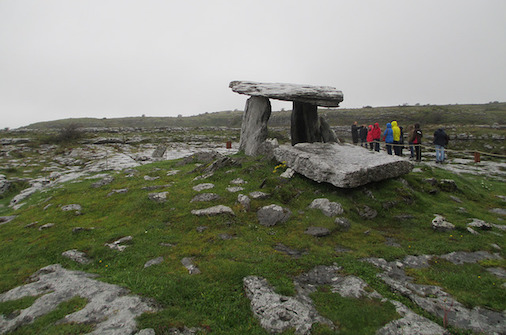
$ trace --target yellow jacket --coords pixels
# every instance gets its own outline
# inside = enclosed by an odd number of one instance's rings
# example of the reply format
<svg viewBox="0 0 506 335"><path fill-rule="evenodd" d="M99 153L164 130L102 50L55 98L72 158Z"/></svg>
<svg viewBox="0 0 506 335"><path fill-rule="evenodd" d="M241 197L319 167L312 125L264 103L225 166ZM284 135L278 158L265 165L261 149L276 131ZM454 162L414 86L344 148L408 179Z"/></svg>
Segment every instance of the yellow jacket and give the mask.
<svg viewBox="0 0 506 335"><path fill-rule="evenodd" d="M393 140L396 141L400 141L401 132L400 129L397 124L397 121L393 121L391 122L393 133Z"/></svg>

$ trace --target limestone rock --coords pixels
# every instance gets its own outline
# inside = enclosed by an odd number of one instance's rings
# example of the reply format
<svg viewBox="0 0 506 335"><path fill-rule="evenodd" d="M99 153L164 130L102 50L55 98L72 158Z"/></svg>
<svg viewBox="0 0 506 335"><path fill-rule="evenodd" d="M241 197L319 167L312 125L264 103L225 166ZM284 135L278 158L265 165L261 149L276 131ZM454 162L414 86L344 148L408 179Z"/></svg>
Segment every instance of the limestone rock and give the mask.
<svg viewBox="0 0 506 335"><path fill-rule="evenodd" d="M362 218L370 220L376 218L377 214L378 214L376 210L366 205L360 205L357 207L358 213Z"/></svg>
<svg viewBox="0 0 506 335"><path fill-rule="evenodd" d="M193 190L200 192L200 191L207 190L213 188L214 188L215 185L211 183L201 183L203 184L199 184L193 187Z"/></svg>
<svg viewBox="0 0 506 335"><path fill-rule="evenodd" d="M458 188L454 180L450 179L442 179L439 183L439 188L443 191L453 193L451 192L455 192L459 189Z"/></svg>
<svg viewBox="0 0 506 335"><path fill-rule="evenodd" d="M39 227L39 231L41 231L52 227L56 224L52 223L49 223L45 224Z"/></svg>
<svg viewBox="0 0 506 335"><path fill-rule="evenodd" d="M343 217L339 217L335 219L335 223L341 231L347 231L350 229L351 225L351 224L348 219L347 219Z"/></svg>
<svg viewBox="0 0 506 335"><path fill-rule="evenodd" d="M230 187L227 187L226 190L232 193L234 193L244 190L244 188L239 186L234 186Z"/></svg>
<svg viewBox="0 0 506 335"><path fill-rule="evenodd" d="M69 250L62 253L62 256L70 259L78 263L82 264L86 264L90 263L90 261L85 253L77 250L78 249L71 249L73 250Z"/></svg>
<svg viewBox="0 0 506 335"><path fill-rule="evenodd" d="M320 209L324 215L328 216L329 217L335 216L343 213L343 211L344 211L340 203L334 202L330 202L328 199L324 198L317 198L319 199L314 199L310 205L309 204L309 208L314 209Z"/></svg>
<svg viewBox="0 0 506 335"><path fill-rule="evenodd" d="M8 190L10 186L10 182L6 179L5 175L0 174L0 195L1 195L5 194Z"/></svg>
<svg viewBox="0 0 506 335"><path fill-rule="evenodd" d="M252 192L248 195L253 199L257 200L262 199L266 199L271 196L270 195L270 194L265 193L260 191L256 191Z"/></svg>
<svg viewBox="0 0 506 335"><path fill-rule="evenodd" d="M144 180L148 181L152 181L156 180L160 178L159 176L150 176L146 175L145 177L144 175Z"/></svg>
<svg viewBox="0 0 506 335"><path fill-rule="evenodd" d="M232 81L229 86L236 93L259 97L271 98L279 100L290 101L295 101L319 106L330 107L337 107L343 100L343 93L335 88L327 86L317 86L282 83L264 83L248 81Z"/></svg>
<svg viewBox="0 0 506 335"><path fill-rule="evenodd" d="M96 188L98 188L104 186L113 182L114 180L115 179L111 176L107 176L105 177L99 181L92 184L91 187Z"/></svg>
<svg viewBox="0 0 506 335"><path fill-rule="evenodd" d="M199 193L201 194L197 194L190 202L208 202L218 200L220 199L220 196L218 194L214 193Z"/></svg>
<svg viewBox="0 0 506 335"><path fill-rule="evenodd" d="M62 211L81 211L82 209L81 205L77 204L69 204L71 205L66 205L61 207Z"/></svg>
<svg viewBox="0 0 506 335"><path fill-rule="evenodd" d="M226 214L235 215L235 214L231 208L227 206L221 205L217 205L219 206L214 206L209 208L196 210L192 210L191 212L193 215L202 216L213 216L217 215Z"/></svg>
<svg viewBox="0 0 506 335"><path fill-rule="evenodd" d="M491 212L491 213L505 216L506 214L506 209L502 208L492 208L494 209L490 209L489 212Z"/></svg>
<svg viewBox="0 0 506 335"><path fill-rule="evenodd" d="M315 237L323 237L331 234L330 230L326 228L322 227L308 227L305 231L304 233Z"/></svg>
<svg viewBox="0 0 506 335"><path fill-rule="evenodd" d="M181 262L185 268L189 271L189 274L192 275L200 274L201 272L193 263L193 262L192 258L186 257L182 259Z"/></svg>
<svg viewBox="0 0 506 335"><path fill-rule="evenodd" d="M286 171L283 172L280 176L281 178L290 179L294 176L295 172L293 169L289 168L287 168Z"/></svg>
<svg viewBox="0 0 506 335"><path fill-rule="evenodd" d="M303 255L307 254L307 252L305 251L301 251L290 248L287 246L281 243L277 243L273 248L277 251L284 253L294 258L299 258Z"/></svg>
<svg viewBox="0 0 506 335"><path fill-rule="evenodd" d="M125 250L128 246L129 245L122 245L122 243L124 243L129 242L133 240L133 237L131 236L127 236L122 238L111 243L107 243L104 245L114 250L120 251L121 252Z"/></svg>
<svg viewBox="0 0 506 335"><path fill-rule="evenodd" d="M49 313L58 307L60 303L64 302L75 296L79 296L87 300L86 306L78 311L67 315L62 319L63 323L95 324L95 328L91 334L114 335L134 333L137 329L136 318L146 312L156 312L155 303L147 299L131 295L127 289L114 285L93 279L96 275L86 273L78 271L70 271L63 268L58 264L52 264L41 269L31 276L29 283L0 294L0 302L12 301L29 296L39 296L31 306L22 310L15 317L8 319L0 318L0 334L7 333L23 325L31 323L38 318Z"/></svg>
<svg viewBox="0 0 506 335"><path fill-rule="evenodd" d="M229 183L236 185L246 184L247 182L240 178L237 178L233 180Z"/></svg>
<svg viewBox="0 0 506 335"><path fill-rule="evenodd" d="M168 171L166 175L169 176L173 176L179 173L181 171L179 170L172 170Z"/></svg>
<svg viewBox="0 0 506 335"><path fill-rule="evenodd" d="M261 326L269 332L274 333L280 333L289 329L294 328L296 334L310 334L311 328L314 323L319 323L333 325L330 321L325 319L319 315L317 311L308 299L297 299L297 297L284 296L277 294L264 278L253 276L248 276L243 279L244 287L247 297L251 300L251 308L254 315L259 321Z"/></svg>
<svg viewBox="0 0 506 335"><path fill-rule="evenodd" d="M155 258L148 261L144 264L144 268L146 268L150 267L154 265L161 264L164 260L165 259L161 256L156 258Z"/></svg>
<svg viewBox="0 0 506 335"><path fill-rule="evenodd" d="M257 215L260 224L266 226L273 226L277 224L277 223L281 223L285 222L290 218L291 214L289 210L278 205L273 204L271 205L265 206L258 210Z"/></svg>
<svg viewBox="0 0 506 335"><path fill-rule="evenodd" d="M477 228L477 229L486 230L490 230L492 229L492 225L491 224L479 219L473 218L473 221L467 224L468 227Z"/></svg>
<svg viewBox="0 0 506 335"><path fill-rule="evenodd" d="M167 145L165 144L161 144L157 146L157 147L152 154L152 157L155 158L162 158L164 155L167 149Z"/></svg>
<svg viewBox="0 0 506 335"><path fill-rule="evenodd" d="M454 230L455 226L451 223L446 221L446 220L443 216L439 215L436 214L436 216L432 221L432 226L433 230L442 232Z"/></svg>
<svg viewBox="0 0 506 335"><path fill-rule="evenodd" d="M244 151L246 155L254 156L258 154L261 146L267 138L268 134L267 123L271 114L271 105L268 98L255 96L249 98L246 103L245 110L243 116L241 128L241 135L240 139L239 150Z"/></svg>
<svg viewBox="0 0 506 335"><path fill-rule="evenodd" d="M107 197L109 197L115 194L123 194L128 192L128 189L126 188L124 189L116 189L111 191L111 192L107 194Z"/></svg>
<svg viewBox="0 0 506 335"><path fill-rule="evenodd" d="M168 192L160 192L156 193L150 193L148 194L148 198L153 201L160 203L166 202L167 200L167 196Z"/></svg>
<svg viewBox="0 0 506 335"><path fill-rule="evenodd" d="M373 182L396 177L410 172L414 165L407 160L396 156L370 151L360 147L350 145L333 143L299 143L294 146L282 145L274 151L277 161L285 161L288 166L308 178L318 182L326 182L342 188L352 188L364 185Z"/></svg>
<svg viewBox="0 0 506 335"><path fill-rule="evenodd" d="M15 219L17 217L15 216L1 216L0 219L0 226L9 222Z"/></svg>
<svg viewBox="0 0 506 335"><path fill-rule="evenodd" d="M239 204L243 207L244 211L249 211L251 206L251 200L248 196L241 194L238 195L238 200L237 200Z"/></svg>
<svg viewBox="0 0 506 335"><path fill-rule="evenodd" d="M453 252L440 256L440 258L447 260L452 263L458 265L469 263L476 263L480 261L489 259L498 260L503 259L500 256L489 253L485 251L467 252L459 251L457 252Z"/></svg>

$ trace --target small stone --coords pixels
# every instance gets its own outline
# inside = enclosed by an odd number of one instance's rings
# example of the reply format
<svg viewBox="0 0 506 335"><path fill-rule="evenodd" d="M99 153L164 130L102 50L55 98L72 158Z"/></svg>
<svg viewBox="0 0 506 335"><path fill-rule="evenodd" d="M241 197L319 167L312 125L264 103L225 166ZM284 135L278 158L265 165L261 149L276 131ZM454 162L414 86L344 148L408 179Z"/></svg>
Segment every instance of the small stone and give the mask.
<svg viewBox="0 0 506 335"><path fill-rule="evenodd" d="M17 217L15 216L0 216L0 225L6 224L7 223L15 219Z"/></svg>
<svg viewBox="0 0 506 335"><path fill-rule="evenodd" d="M328 199L324 198L317 198L319 199L314 199L310 205L309 204L309 208L314 209L320 209L324 215L331 217L337 215L342 214L344 210L340 204L336 202L330 202Z"/></svg>
<svg viewBox="0 0 506 335"><path fill-rule="evenodd" d="M159 176L154 177L150 176L144 176L144 180L148 181L152 181L156 180L160 178Z"/></svg>
<svg viewBox="0 0 506 335"><path fill-rule="evenodd" d="M452 195L450 195L450 198L454 201L458 203L462 203L462 200L456 196Z"/></svg>
<svg viewBox="0 0 506 335"><path fill-rule="evenodd" d="M442 179L439 183L439 185L438 185L441 190L445 192L455 192L459 189L458 188L454 180L450 179Z"/></svg>
<svg viewBox="0 0 506 335"><path fill-rule="evenodd" d="M175 244L163 242L162 242L158 245L165 247L174 247L175 245Z"/></svg>
<svg viewBox="0 0 506 335"><path fill-rule="evenodd" d="M201 233L208 229L208 227L206 226L200 226L196 228L197 232Z"/></svg>
<svg viewBox="0 0 506 335"><path fill-rule="evenodd" d="M451 223L446 221L446 220L443 216L435 214L436 217L432 220L432 226L433 230L442 232L454 230L455 226Z"/></svg>
<svg viewBox="0 0 506 335"><path fill-rule="evenodd" d="M362 218L371 220L375 218L376 218L377 214L378 214L377 211L370 207L366 205L362 205L358 207L357 208L358 213Z"/></svg>
<svg viewBox="0 0 506 335"><path fill-rule="evenodd" d="M128 192L128 189L124 188L126 189L122 189L112 190L109 194L108 192L107 197L109 197L115 194L123 194Z"/></svg>
<svg viewBox="0 0 506 335"><path fill-rule="evenodd" d="M181 171L179 170L172 170L168 171L166 175L168 176L172 176L177 174Z"/></svg>
<svg viewBox="0 0 506 335"><path fill-rule="evenodd" d="M208 202L218 200L221 198L218 194L214 193L202 193L198 194L190 201L191 203L196 202Z"/></svg>
<svg viewBox="0 0 506 335"><path fill-rule="evenodd" d="M426 178L425 180L424 178L424 182L425 182L433 186L435 186L437 183L437 179L435 178Z"/></svg>
<svg viewBox="0 0 506 335"><path fill-rule="evenodd" d="M156 258L155 258L148 261L144 264L144 268L146 268L150 267L154 265L161 264L164 260L165 259L161 256Z"/></svg>
<svg viewBox="0 0 506 335"><path fill-rule="evenodd" d="M192 259L188 257L186 257L182 259L181 262L186 269L188 270L190 275L194 275L202 273L201 272L193 263Z"/></svg>
<svg viewBox="0 0 506 335"><path fill-rule="evenodd" d="M293 249L292 249L281 243L277 243L273 248L277 251L281 252L293 257L294 258L298 258L304 255L308 253L304 251L300 251Z"/></svg>
<svg viewBox="0 0 506 335"><path fill-rule="evenodd" d="M492 225L491 224L479 219L473 218L473 221L467 224L468 227L477 228L477 229L486 230L490 230L492 229Z"/></svg>
<svg viewBox="0 0 506 335"><path fill-rule="evenodd" d="M129 242L133 240L133 237L131 236L125 236L127 237L123 237L118 240L113 242L114 243L107 243L104 245L114 250L116 250L121 252L125 250L128 246L126 245L120 245L123 243Z"/></svg>
<svg viewBox="0 0 506 335"><path fill-rule="evenodd" d="M152 193L148 194L148 198L153 201L160 203L166 202L167 200L167 196L168 192L161 192L157 193Z"/></svg>
<svg viewBox="0 0 506 335"><path fill-rule="evenodd" d="M283 172L280 176L281 178L290 179L294 176L295 172L293 169L289 168L287 168L286 171Z"/></svg>
<svg viewBox="0 0 506 335"><path fill-rule="evenodd" d="M44 211L51 207L53 204L50 204L46 205L43 209Z"/></svg>
<svg viewBox="0 0 506 335"><path fill-rule="evenodd" d="M38 223L38 221L37 221L30 223L24 226L24 228L30 228L36 226Z"/></svg>
<svg viewBox="0 0 506 335"><path fill-rule="evenodd" d="M492 208L494 209L490 209L489 212L495 214L502 215L506 215L506 210L502 208Z"/></svg>
<svg viewBox="0 0 506 335"><path fill-rule="evenodd" d="M114 180L115 179L111 176L106 176L101 180L92 184L91 187L96 188L98 188L104 186L113 182Z"/></svg>
<svg viewBox="0 0 506 335"><path fill-rule="evenodd" d="M78 227L76 227L72 229L72 233L78 233L88 231L90 231L96 228L93 227L89 228Z"/></svg>
<svg viewBox="0 0 506 335"><path fill-rule="evenodd" d="M209 189L214 188L215 185L211 183L202 183L204 184L199 184L193 187L193 190L200 192L201 191Z"/></svg>
<svg viewBox="0 0 506 335"><path fill-rule="evenodd" d="M227 187L226 190L232 193L238 192L244 190L244 188L243 187L235 186L233 187Z"/></svg>
<svg viewBox="0 0 506 335"><path fill-rule="evenodd" d="M291 214L289 210L278 205L273 204L271 205L265 206L258 210L257 215L260 224L266 226L273 226L277 224L277 223L281 223L285 222L290 218Z"/></svg>
<svg viewBox="0 0 506 335"><path fill-rule="evenodd" d="M249 211L250 209L251 201L249 197L245 195L241 194L238 195L238 200L237 200L239 204L243 207L244 211Z"/></svg>
<svg viewBox="0 0 506 335"><path fill-rule="evenodd" d="M43 225L39 227L39 231L41 231L52 227L56 224L52 223L48 223L48 224Z"/></svg>
<svg viewBox="0 0 506 335"><path fill-rule="evenodd" d="M265 193L260 191L253 191L255 192L251 192L249 195L251 198L257 200L266 199L270 197L270 194Z"/></svg>
<svg viewBox="0 0 506 335"><path fill-rule="evenodd" d="M503 250L502 249L500 246L494 243L490 244L493 248L499 251Z"/></svg>
<svg viewBox="0 0 506 335"><path fill-rule="evenodd" d="M136 333L135 335L156 335L155 330L151 328L146 328L144 329L143 329Z"/></svg>
<svg viewBox="0 0 506 335"><path fill-rule="evenodd" d="M502 268L498 267L493 267L495 268L487 268L486 270L492 274L498 277L503 279L506 278L506 270Z"/></svg>
<svg viewBox="0 0 506 335"><path fill-rule="evenodd" d="M232 180L230 183L235 185L246 184L247 182L240 178L235 178L237 179Z"/></svg>
<svg viewBox="0 0 506 335"><path fill-rule="evenodd" d="M235 237L231 235L227 234L219 234L218 237L222 240L227 240L234 239Z"/></svg>
<svg viewBox="0 0 506 335"><path fill-rule="evenodd" d="M478 232L473 229L469 227L467 227L466 230L470 233L474 235L480 235Z"/></svg>
<svg viewBox="0 0 506 335"><path fill-rule="evenodd" d="M219 206L214 206L209 208L197 210L193 210L190 212L194 215L201 216L213 216L217 215L226 214L235 215L235 214L231 208L227 206L221 205L217 205Z"/></svg>
<svg viewBox="0 0 506 335"><path fill-rule="evenodd" d="M343 217L337 217L334 222L338 227L340 231L345 231L345 232L349 230L351 226L351 224L349 220Z"/></svg>
<svg viewBox="0 0 506 335"><path fill-rule="evenodd" d="M305 231L304 233L316 237L323 237L331 234L330 230L326 228L322 227L308 227Z"/></svg>
<svg viewBox="0 0 506 335"><path fill-rule="evenodd" d="M73 210L77 211L81 211L82 209L81 205L77 204L69 204L71 205L66 205L61 207L62 211L73 211Z"/></svg>
<svg viewBox="0 0 506 335"><path fill-rule="evenodd" d="M78 263L82 264L86 264L90 263L90 261L85 253L77 250L75 249L71 249L73 250L69 250L62 253L62 256L70 259Z"/></svg>

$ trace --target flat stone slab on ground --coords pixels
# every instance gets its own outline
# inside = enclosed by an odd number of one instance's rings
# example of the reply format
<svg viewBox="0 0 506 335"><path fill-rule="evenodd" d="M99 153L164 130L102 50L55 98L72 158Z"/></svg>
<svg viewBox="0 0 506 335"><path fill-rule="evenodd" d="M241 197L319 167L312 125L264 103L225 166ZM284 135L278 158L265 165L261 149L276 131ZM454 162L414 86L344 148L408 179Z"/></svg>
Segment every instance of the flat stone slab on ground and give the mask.
<svg viewBox="0 0 506 335"><path fill-rule="evenodd" d="M352 188L364 185L369 183L397 177L408 173L412 170L413 164L406 159L391 155L370 151L364 148L345 144L329 143L299 143L294 146L286 145L282 145L273 151L277 160L286 162L286 165L308 178L318 182L326 182L341 188Z"/></svg>

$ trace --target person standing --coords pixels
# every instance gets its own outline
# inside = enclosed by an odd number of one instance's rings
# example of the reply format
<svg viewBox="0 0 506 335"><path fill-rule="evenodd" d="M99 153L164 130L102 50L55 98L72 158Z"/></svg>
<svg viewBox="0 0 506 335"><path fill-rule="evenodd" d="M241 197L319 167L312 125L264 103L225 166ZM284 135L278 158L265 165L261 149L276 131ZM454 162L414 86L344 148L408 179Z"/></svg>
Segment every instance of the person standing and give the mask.
<svg viewBox="0 0 506 335"><path fill-rule="evenodd" d="M433 144L435 145L436 153L436 163L443 163L445 159L445 147L448 143L449 142L449 138L443 128L438 128L434 133L434 137Z"/></svg>
<svg viewBox="0 0 506 335"><path fill-rule="evenodd" d="M372 137L374 142L375 151L377 152L381 151L380 150L381 130L377 121L375 124L374 124Z"/></svg>
<svg viewBox="0 0 506 335"><path fill-rule="evenodd" d="M401 132L400 128L397 123L395 120L391 122L393 135L393 148L395 155L400 156L400 151L401 149L400 144L400 140Z"/></svg>
<svg viewBox="0 0 506 335"><path fill-rule="evenodd" d="M423 136L423 134L420 128L420 123L415 123L411 141L412 142L415 149L416 162L420 162L421 160L421 140Z"/></svg>
<svg viewBox="0 0 506 335"><path fill-rule="evenodd" d="M368 129L366 124L365 124L360 127L359 127L360 145L363 147L367 147L367 141Z"/></svg>
<svg viewBox="0 0 506 335"><path fill-rule="evenodd" d="M353 144L356 145L358 144L359 136L358 130L359 131L358 123L356 120L351 127L351 131L352 139Z"/></svg>
<svg viewBox="0 0 506 335"><path fill-rule="evenodd" d="M392 155L392 146L394 139L392 127L392 125L391 123L387 123L387 128L384 133L383 140L385 141L387 152L390 155Z"/></svg>
<svg viewBox="0 0 506 335"><path fill-rule="evenodd" d="M415 152L413 144L412 139L414 136L414 125L410 124L407 129L408 131L408 143L410 151L410 159L413 159L415 156Z"/></svg>
<svg viewBox="0 0 506 335"><path fill-rule="evenodd" d="M373 126L371 125L368 126L368 131L366 139L368 143L370 151L371 150L373 150L373 145L374 147L373 140Z"/></svg>

